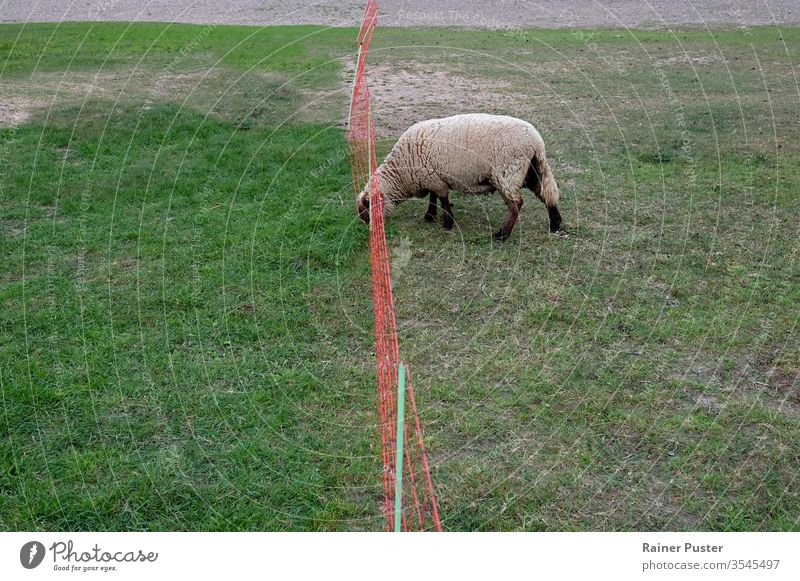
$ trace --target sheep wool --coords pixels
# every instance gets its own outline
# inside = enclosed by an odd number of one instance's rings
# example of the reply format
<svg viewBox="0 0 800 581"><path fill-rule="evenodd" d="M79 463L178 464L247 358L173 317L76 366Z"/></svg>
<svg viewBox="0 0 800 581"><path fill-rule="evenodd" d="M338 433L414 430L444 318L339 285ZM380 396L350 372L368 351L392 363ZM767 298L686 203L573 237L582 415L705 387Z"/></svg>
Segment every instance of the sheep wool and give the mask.
<svg viewBox="0 0 800 581"><path fill-rule="evenodd" d="M496 240L505 240L510 236L518 217L523 201L519 191L523 187L530 189L548 208L551 232L560 231L561 217L558 209L559 189L546 158L544 142L534 126L523 120L507 116L483 114L464 114L419 122L404 132L377 171L384 202L384 217L399 204L411 198L430 196L425 221L435 221L438 201L443 209L442 227L451 231L454 221L449 195L451 190L466 194L483 194L497 192L506 203L508 210L501 227L492 237ZM357 213L365 223L369 222L370 183L357 195Z"/></svg>

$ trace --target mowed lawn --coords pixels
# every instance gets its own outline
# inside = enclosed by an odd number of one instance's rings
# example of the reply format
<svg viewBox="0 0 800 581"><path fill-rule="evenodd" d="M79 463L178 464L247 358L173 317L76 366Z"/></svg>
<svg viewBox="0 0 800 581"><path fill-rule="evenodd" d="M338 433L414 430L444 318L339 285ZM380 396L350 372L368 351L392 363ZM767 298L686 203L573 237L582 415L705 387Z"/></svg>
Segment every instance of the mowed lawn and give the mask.
<svg viewBox="0 0 800 581"><path fill-rule="evenodd" d="M308 27L267 28L67 23L0 27L0 530L381 530L382 489L375 393L368 231L356 220L344 134L355 30ZM518 115L539 127L561 187L567 237L549 236L544 207L529 193L516 231L505 245L490 242L505 209L498 197L453 197L457 226L452 236L423 221L424 203L406 203L388 222L401 350L413 373L420 414L446 530L800 530L800 344L798 340L800 183L799 83L800 29L751 28L728 31L475 31L378 29L370 59L382 155L407 124L438 114L483 111Z"/></svg>

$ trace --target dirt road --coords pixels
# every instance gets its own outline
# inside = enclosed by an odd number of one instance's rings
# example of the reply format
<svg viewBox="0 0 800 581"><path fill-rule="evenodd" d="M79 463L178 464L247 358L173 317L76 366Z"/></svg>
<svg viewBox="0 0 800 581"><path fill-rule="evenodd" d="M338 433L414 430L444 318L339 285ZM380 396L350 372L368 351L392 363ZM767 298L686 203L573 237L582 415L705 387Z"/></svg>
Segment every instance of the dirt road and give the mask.
<svg viewBox="0 0 800 581"><path fill-rule="evenodd" d="M619 27L658 28L673 26L739 26L763 24L800 24L800 4L795 0L565 0L558 2L507 0L488 2L481 0L383 0L380 4L380 23L385 26L446 26L502 29L507 28ZM0 0L0 22L26 22L92 20L157 21L269 25L274 24L318 24L339 26L354 25L361 19L364 0L247 0L236 2L228 0L66 0Z"/></svg>

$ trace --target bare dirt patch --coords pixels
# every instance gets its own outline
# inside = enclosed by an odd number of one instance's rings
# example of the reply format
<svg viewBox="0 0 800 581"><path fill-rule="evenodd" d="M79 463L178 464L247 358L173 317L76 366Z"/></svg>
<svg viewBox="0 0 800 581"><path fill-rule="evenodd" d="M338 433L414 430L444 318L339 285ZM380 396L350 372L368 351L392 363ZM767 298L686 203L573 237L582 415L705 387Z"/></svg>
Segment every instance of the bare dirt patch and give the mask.
<svg viewBox="0 0 800 581"><path fill-rule="evenodd" d="M431 118L478 111L492 113L507 113L525 108L526 95L516 92L509 81L481 77L477 75L465 76L416 61L406 61L399 63L371 64L369 80L378 135L383 136L397 136L416 122ZM354 64L349 60L345 65L344 77L349 86L353 75Z"/></svg>
<svg viewBox="0 0 800 581"><path fill-rule="evenodd" d="M17 126L26 122L30 119L34 111L45 106L46 102L38 99L34 99L17 96L9 97L5 96L0 99L0 127L12 127Z"/></svg>
<svg viewBox="0 0 800 581"><path fill-rule="evenodd" d="M800 419L800 373L793 371L782 365L773 361L769 356L749 354L738 359L736 373L738 389L744 395L750 395L755 397L766 407L794 419Z"/></svg>
<svg viewBox="0 0 800 581"><path fill-rule="evenodd" d="M691 382L684 387L684 395L689 406L715 416L725 411L731 403L746 401L752 404L755 400L762 406L791 419L800 419L800 373L788 366L774 360L774 355L751 353L737 356L732 371L726 371L722 361L715 361L714 356L710 354L698 355L696 360L685 369L673 375L673 379L683 382Z"/></svg>
<svg viewBox="0 0 800 581"><path fill-rule="evenodd" d="M54 95L61 93L72 95L79 95L84 97L97 96L107 92L114 85L122 86L124 79L122 74L85 72L74 72L67 77L63 73L43 72L34 72L28 80L15 82L19 86L47 92Z"/></svg>
<svg viewBox="0 0 800 581"><path fill-rule="evenodd" d="M152 80L152 85L149 92L155 97L166 98L173 98L177 95L184 95L190 93L203 83L214 80L218 77L219 70L211 69L202 69L193 71L185 72L166 71L161 73Z"/></svg>

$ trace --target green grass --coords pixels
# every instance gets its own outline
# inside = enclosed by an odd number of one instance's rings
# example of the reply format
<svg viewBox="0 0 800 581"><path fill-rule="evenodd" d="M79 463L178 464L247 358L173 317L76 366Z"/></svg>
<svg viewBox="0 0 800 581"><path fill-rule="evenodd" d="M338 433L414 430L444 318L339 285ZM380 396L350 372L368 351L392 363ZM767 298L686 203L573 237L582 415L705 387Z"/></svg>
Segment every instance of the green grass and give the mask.
<svg viewBox="0 0 800 581"><path fill-rule="evenodd" d="M349 94L341 59L352 54L355 30L308 27L263 28L104 24L0 25L0 81L5 102L32 112L21 124L0 126L0 468L0 529L12 530L377 530L383 526L375 405L368 233L355 219L342 123ZM420 61L455 77L496 83L485 109L522 115L540 128L561 185L569 238L549 237L544 209L530 195L510 242L497 246L488 237L504 213L499 199L454 197L458 228L452 237L421 221L424 205L407 203L388 223L402 356L409 362L447 530L800 530L798 361L800 130L794 120L799 98L791 67L800 60L800 29L753 28L743 31L551 31L497 32L379 29L370 61L377 66L414 69ZM411 114L423 118L444 108L421 95Z"/></svg>

